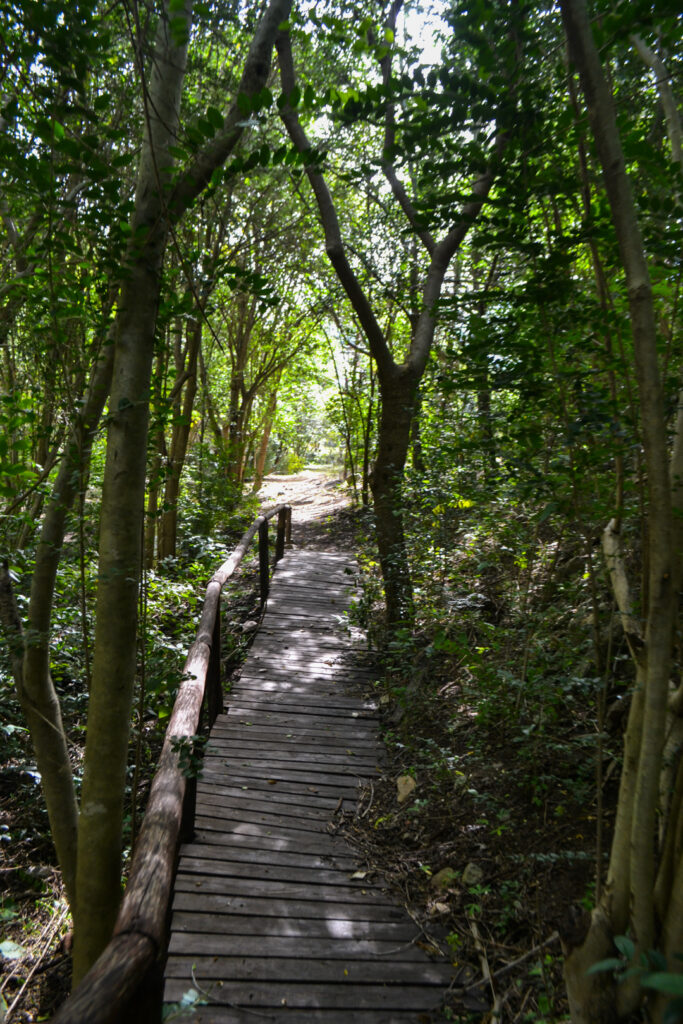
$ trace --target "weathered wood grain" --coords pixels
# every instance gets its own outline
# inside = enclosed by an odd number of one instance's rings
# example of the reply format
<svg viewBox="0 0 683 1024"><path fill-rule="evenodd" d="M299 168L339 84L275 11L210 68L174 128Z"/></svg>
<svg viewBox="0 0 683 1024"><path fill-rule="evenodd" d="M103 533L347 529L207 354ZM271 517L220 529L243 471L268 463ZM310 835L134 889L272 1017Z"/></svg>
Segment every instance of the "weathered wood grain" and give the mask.
<svg viewBox="0 0 683 1024"><path fill-rule="evenodd" d="M174 914L174 936L187 932L205 934L212 932L217 933L220 941L239 943L240 939L247 937L254 938L262 949L263 938L275 937L286 938L289 949L300 950L299 939L311 941L320 937L339 941L372 942L376 947L380 942L393 949L412 945L416 935L415 927L409 919L392 921L335 919L261 917L254 915L233 915L230 932L226 933L224 920L221 915L186 912L179 910ZM297 939L296 943L290 942L293 938Z"/></svg>
<svg viewBox="0 0 683 1024"><path fill-rule="evenodd" d="M446 959L433 963L417 945L421 933L381 887L381 880L358 874L353 852L333 834L340 811L353 810L361 784L376 776L384 759L371 686L377 673L348 625L349 585L353 583L345 556L297 552L284 556L272 581L264 619L246 663L212 729L196 799L195 842L182 846L175 886L171 939L165 977L165 1000L173 1003L192 987L199 990L210 1005L193 1009L187 1018L198 1024L269 1020L371 1024L438 1020L438 1006L452 974Z"/></svg>
<svg viewBox="0 0 683 1024"><path fill-rule="evenodd" d="M341 920L352 922L356 921L401 922L405 920L405 912L400 908L392 906L388 903L360 904L353 902L312 901L254 896L234 896L209 893L178 891L174 899L174 909L224 915L226 934L231 934L231 919L238 915L271 917L301 921L307 919L330 921Z"/></svg>
<svg viewBox="0 0 683 1024"><path fill-rule="evenodd" d="M411 969L406 965L403 982L392 984L360 984L347 978L336 984L327 983L297 984L286 982L252 981L237 981L220 985L217 981L206 989L213 1005L230 1005L234 1009L253 1009L276 1007L347 1010L347 1024L363 1020L358 1011L370 1009L426 1011L440 1001L438 987L436 995L429 985L410 985ZM166 978L165 998L169 1001L180 999L188 987L184 979ZM252 1013L243 1019L254 1021Z"/></svg>
<svg viewBox="0 0 683 1024"><path fill-rule="evenodd" d="M376 983L385 985L405 983L411 961L409 956L378 959L377 953L367 952L367 943L342 942L325 944L321 939L307 943L299 939L295 945L290 940L268 940L268 958L263 958L263 943L257 950L258 940L251 943L243 936L244 952L235 951L232 955L214 954L214 936L193 936L195 942L185 943L189 948L179 952L167 969L166 978L182 977L185 955L192 958L195 976L200 983L228 978L232 981L252 980L256 982L325 983L341 983L345 985ZM448 983L450 972L448 965L432 964L422 965L420 973L421 983L425 985L442 985ZM284 956L278 957L273 947L289 949ZM206 956L201 951L202 947L210 950ZM296 948L300 951L298 956L292 951Z"/></svg>

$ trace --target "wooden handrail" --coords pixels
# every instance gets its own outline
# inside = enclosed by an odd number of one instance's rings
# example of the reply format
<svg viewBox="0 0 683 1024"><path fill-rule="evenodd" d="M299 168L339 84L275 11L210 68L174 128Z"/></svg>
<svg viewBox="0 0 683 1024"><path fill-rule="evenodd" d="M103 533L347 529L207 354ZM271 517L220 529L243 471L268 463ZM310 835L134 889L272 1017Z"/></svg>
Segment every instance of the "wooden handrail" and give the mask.
<svg viewBox="0 0 683 1024"><path fill-rule="evenodd" d="M53 1019L53 1024L148 1024L161 1020L163 960L166 951L171 899L179 846L193 825L195 784L180 771L178 747L184 741L191 744L199 731L202 708L206 696L209 728L222 708L219 599L224 585L242 561L257 531L260 539L260 568L267 559L267 523L278 515L275 562L281 558L291 530L291 506L280 505L256 519L232 553L209 581L197 634L186 659L183 676L166 733L157 771L153 780L141 830L135 848L129 877L111 941L83 980ZM262 605L267 598L268 582L260 572Z"/></svg>

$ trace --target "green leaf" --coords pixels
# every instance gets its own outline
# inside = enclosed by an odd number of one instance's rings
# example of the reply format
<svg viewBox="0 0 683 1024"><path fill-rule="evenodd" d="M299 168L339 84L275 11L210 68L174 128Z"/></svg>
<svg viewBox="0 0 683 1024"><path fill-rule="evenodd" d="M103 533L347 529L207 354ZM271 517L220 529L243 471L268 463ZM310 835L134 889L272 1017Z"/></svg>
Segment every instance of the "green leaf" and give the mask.
<svg viewBox="0 0 683 1024"><path fill-rule="evenodd" d="M220 111L215 107L209 106L206 116L208 121L213 125L216 130L222 129L224 124L224 120Z"/></svg>
<svg viewBox="0 0 683 1024"><path fill-rule="evenodd" d="M669 972L658 972L650 974L643 974L641 978L641 983L643 987L650 988L667 995L676 996L683 996L683 975Z"/></svg>
<svg viewBox="0 0 683 1024"><path fill-rule="evenodd" d="M623 966L623 960L616 958L608 958L594 964L585 972L590 975L608 971L613 971L618 969Z"/></svg>
<svg viewBox="0 0 683 1024"><path fill-rule="evenodd" d="M62 124L55 120L54 125L54 133L55 139L60 140L65 139L65 130Z"/></svg>
<svg viewBox="0 0 683 1024"><path fill-rule="evenodd" d="M0 942L0 955L5 958L11 960L16 960L21 958L27 951L26 949L12 940L7 939Z"/></svg>
<svg viewBox="0 0 683 1024"><path fill-rule="evenodd" d="M175 16L170 19L170 26L173 43L177 47L182 47L187 43L189 38L188 25L184 16Z"/></svg>
<svg viewBox="0 0 683 1024"><path fill-rule="evenodd" d="M633 941L626 936L616 936L614 940L614 944L621 954L628 959L632 959L635 953L635 945Z"/></svg>

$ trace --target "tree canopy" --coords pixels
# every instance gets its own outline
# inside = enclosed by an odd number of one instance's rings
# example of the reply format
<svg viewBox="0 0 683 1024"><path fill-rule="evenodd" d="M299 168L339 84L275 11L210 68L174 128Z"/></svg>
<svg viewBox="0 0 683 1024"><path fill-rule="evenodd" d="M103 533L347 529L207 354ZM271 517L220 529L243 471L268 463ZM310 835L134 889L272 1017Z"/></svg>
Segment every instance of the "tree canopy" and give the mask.
<svg viewBox="0 0 683 1024"><path fill-rule="evenodd" d="M600 802L609 706L628 707L614 825L599 825L592 917L564 948L570 1012L574 1021L629 1019L649 992L644 967L616 986L614 969L587 970L614 957L614 938L629 936L629 960L678 974L683 946L683 868L681 864L683 704L678 643L683 455L681 288L683 145L680 96L683 52L680 12L674 4L525 0L347 4L132 2L0 0L0 550L0 615L7 644L0 670L12 706L9 736L28 728L75 931L75 980L82 978L108 941L118 906L124 849L130 842L131 724L160 719L178 682L174 630L146 626L150 579L167 598L181 571L198 571L252 511L265 474L337 464L372 547L363 615L381 590L383 652L420 651L464 687L463 672L478 679L478 715L492 723L518 716L520 751L543 733L547 706L572 705L582 679ZM551 622L566 624L565 647L539 643ZM559 670L576 643L582 653L572 671ZM134 708L147 657L150 683ZM668 990L663 991L651 1012L661 1020Z"/></svg>

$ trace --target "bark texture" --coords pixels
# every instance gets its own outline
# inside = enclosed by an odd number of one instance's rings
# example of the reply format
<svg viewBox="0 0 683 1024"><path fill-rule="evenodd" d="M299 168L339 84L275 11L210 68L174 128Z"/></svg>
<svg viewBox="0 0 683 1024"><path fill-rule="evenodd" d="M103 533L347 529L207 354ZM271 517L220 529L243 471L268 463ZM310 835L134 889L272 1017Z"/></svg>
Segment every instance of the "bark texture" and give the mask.
<svg viewBox="0 0 683 1024"><path fill-rule="evenodd" d="M608 882L585 943L567 958L566 975L574 1021L586 1022L601 1019L604 983L574 967L585 962L588 949L603 954L599 935L623 933L628 925L641 952L659 945L653 905L656 873L656 819L665 730L676 595L671 584L674 573L672 508L664 404L656 346L656 322L646 257L619 136L613 100L594 40L584 0L562 0L561 6L570 55L579 72L625 274L631 320L648 483L648 576L643 649L637 652L636 692L631 708ZM636 983L631 981L613 990L613 1003L620 1018L630 1015L641 997ZM612 557L610 569L627 629L630 621L627 597L617 558Z"/></svg>
<svg viewBox="0 0 683 1024"><path fill-rule="evenodd" d="M181 9L165 7L158 26L152 72L145 104L147 123L142 149L129 253L118 318L100 528L100 556L93 682L89 707L77 866L77 909L74 950L74 981L77 985L110 939L120 898L123 799L136 653L136 618L144 494L150 384L156 317L164 253L170 223L178 219L209 181L213 171L229 157L245 129L236 101L226 118L224 129L199 157L166 202L172 159L169 149L175 141L187 48L178 29L184 24L188 36L192 10L188 1ZM256 30L245 64L239 90L251 96L266 84L274 38L278 25L289 16L288 0L271 0Z"/></svg>

